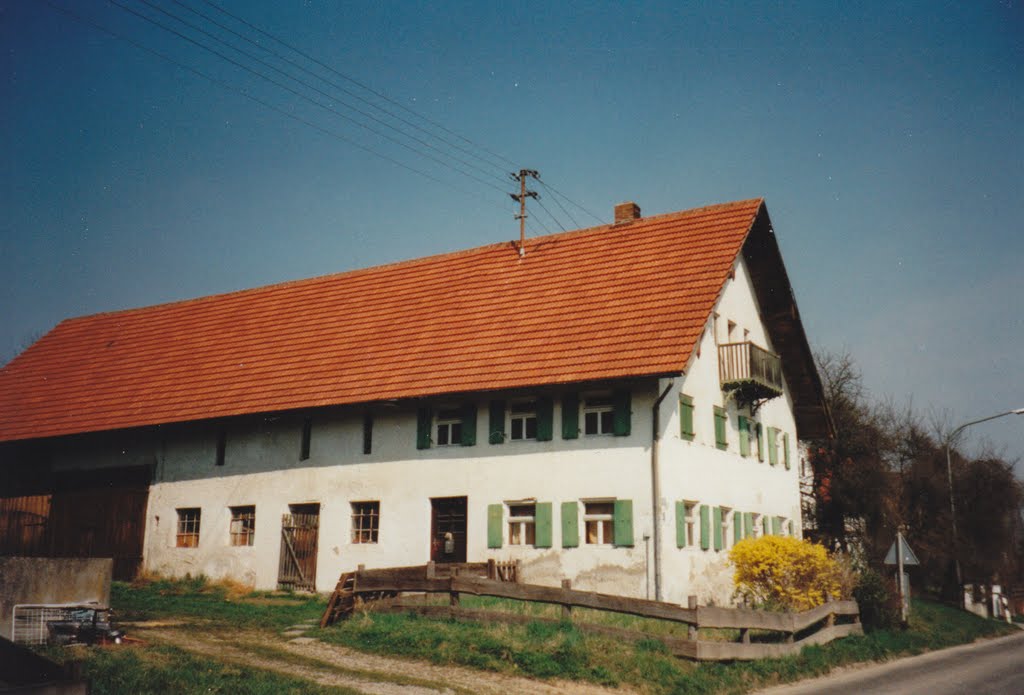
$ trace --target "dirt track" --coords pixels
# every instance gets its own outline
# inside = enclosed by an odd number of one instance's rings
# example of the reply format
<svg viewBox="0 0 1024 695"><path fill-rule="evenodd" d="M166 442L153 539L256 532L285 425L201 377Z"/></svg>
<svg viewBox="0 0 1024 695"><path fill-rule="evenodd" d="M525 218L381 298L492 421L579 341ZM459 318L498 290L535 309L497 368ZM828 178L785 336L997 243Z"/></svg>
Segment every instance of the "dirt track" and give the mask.
<svg viewBox="0 0 1024 695"><path fill-rule="evenodd" d="M368 654L288 633L281 635L259 631L238 631L228 635L208 633L204 634L167 625L155 626L136 625L132 634L151 643L169 644L193 653L226 662L268 670L331 687L341 687L375 695L436 695L440 693L491 693L497 695L523 693L584 695L631 692L568 681L541 681L455 666L441 666L422 661Z"/></svg>

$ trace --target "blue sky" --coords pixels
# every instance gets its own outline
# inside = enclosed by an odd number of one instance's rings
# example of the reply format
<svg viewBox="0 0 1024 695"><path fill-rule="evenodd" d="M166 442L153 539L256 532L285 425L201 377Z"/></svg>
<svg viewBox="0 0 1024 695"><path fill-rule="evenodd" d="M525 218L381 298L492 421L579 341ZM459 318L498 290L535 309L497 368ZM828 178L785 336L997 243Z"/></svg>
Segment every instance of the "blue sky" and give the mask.
<svg viewBox="0 0 1024 695"><path fill-rule="evenodd" d="M508 160L481 164L488 186L385 140L105 1L48 0L230 86L231 90L38 2L0 0L0 308L0 355L6 358L64 318L274 283L509 239L519 234L502 174L517 166L538 169L545 182L606 221L617 201L636 200L647 215L761 195L766 198L810 340L823 349L852 352L871 392L957 423L1024 405L1024 311L1020 308L1024 231L1018 211L1024 199L1024 4L1017 1L879 3L613 3L277 2L218 0L218 5L472 142ZM152 6L205 27L273 63L274 58L225 34L185 8L191 7L243 33L249 30L202 0L116 0L129 8L213 45ZM1024 418L1012 417L978 427L973 440L988 439L1012 458L1024 457ZM535 206L529 232L557 231L556 222ZM543 186L541 200L567 228L575 227ZM562 201L581 226L596 223L590 215ZM325 76L373 101L377 98L329 72ZM383 160L350 140L399 162Z"/></svg>

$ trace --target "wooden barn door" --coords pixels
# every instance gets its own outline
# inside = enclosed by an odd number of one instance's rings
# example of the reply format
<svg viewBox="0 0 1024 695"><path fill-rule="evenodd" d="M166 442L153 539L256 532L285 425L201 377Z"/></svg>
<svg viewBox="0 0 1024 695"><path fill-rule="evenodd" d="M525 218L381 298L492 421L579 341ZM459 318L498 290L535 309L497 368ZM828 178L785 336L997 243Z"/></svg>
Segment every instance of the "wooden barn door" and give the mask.
<svg viewBox="0 0 1024 695"><path fill-rule="evenodd" d="M290 511L282 516L282 535L279 568L278 588L285 589L315 591L315 580L317 559L320 504L289 505Z"/></svg>

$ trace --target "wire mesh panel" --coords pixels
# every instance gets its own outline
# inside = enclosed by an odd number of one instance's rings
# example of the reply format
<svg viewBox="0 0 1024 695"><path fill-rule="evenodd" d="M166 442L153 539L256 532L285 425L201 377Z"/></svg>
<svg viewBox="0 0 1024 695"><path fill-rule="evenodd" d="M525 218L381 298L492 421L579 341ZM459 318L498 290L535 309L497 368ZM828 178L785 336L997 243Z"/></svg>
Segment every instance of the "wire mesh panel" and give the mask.
<svg viewBox="0 0 1024 695"><path fill-rule="evenodd" d="M19 605L14 607L12 642L28 645L44 645L52 643L53 634L50 626L55 623L65 623L75 621L77 613L86 610L91 611L98 608L98 604L68 604L64 605L44 604L37 605Z"/></svg>

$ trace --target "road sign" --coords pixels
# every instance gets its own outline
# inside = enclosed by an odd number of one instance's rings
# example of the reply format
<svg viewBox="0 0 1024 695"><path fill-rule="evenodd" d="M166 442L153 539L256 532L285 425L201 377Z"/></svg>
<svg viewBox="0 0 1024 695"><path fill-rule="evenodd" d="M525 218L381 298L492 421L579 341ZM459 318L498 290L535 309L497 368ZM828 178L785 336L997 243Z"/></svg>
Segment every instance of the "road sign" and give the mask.
<svg viewBox="0 0 1024 695"><path fill-rule="evenodd" d="M898 565L900 558L897 557L897 547L899 547L903 565L920 565L920 562L901 534L898 534L897 538L888 551L884 561L885 565Z"/></svg>

